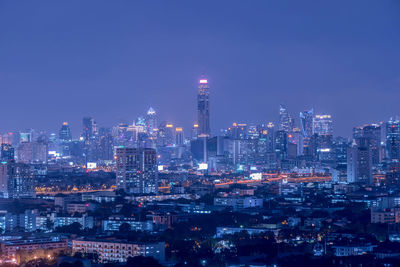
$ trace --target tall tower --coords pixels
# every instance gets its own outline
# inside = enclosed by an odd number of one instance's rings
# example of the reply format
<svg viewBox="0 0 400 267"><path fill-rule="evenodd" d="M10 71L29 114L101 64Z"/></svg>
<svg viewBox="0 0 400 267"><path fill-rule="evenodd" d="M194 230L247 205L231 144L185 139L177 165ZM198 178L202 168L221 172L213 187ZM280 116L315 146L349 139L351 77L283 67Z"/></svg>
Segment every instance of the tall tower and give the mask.
<svg viewBox="0 0 400 267"><path fill-rule="evenodd" d="M313 119L313 134L324 135L333 135L333 132L332 119L331 115L325 114L323 115L315 115L315 117Z"/></svg>
<svg viewBox="0 0 400 267"><path fill-rule="evenodd" d="M209 137L211 133L210 128L210 106L209 102L210 92L208 83L208 79L202 78L199 82L197 99L198 111L198 131L199 137Z"/></svg>
<svg viewBox="0 0 400 267"><path fill-rule="evenodd" d="M303 135L305 138L309 138L312 136L313 132L313 117L314 111L312 108L311 110L302 112L300 112L300 120L301 128Z"/></svg>
<svg viewBox="0 0 400 267"><path fill-rule="evenodd" d="M157 122L157 115L155 110L154 110L151 106L147 112L146 117L146 122L147 130L150 135L154 135L153 134L156 128L158 127Z"/></svg>
<svg viewBox="0 0 400 267"><path fill-rule="evenodd" d="M283 130L287 132L291 132L294 127L294 123L293 119L288 112L286 108L282 103L279 108L279 130Z"/></svg>
<svg viewBox="0 0 400 267"><path fill-rule="evenodd" d="M63 122L62 126L59 132L59 140L62 142L68 142L72 140L72 135L71 130L68 124L68 122Z"/></svg>

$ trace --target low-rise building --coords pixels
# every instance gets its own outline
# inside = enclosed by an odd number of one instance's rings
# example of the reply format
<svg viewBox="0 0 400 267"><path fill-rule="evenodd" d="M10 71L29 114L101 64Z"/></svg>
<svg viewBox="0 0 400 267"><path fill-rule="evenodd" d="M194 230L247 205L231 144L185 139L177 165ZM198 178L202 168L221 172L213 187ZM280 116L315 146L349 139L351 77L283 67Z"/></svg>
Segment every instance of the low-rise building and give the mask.
<svg viewBox="0 0 400 267"><path fill-rule="evenodd" d="M129 242L121 240L72 240L72 246L73 252L90 253L97 253L99 257L99 261L102 263L109 262L126 262L129 257L141 256L152 257L160 261L165 261L165 242L153 243L147 243Z"/></svg>

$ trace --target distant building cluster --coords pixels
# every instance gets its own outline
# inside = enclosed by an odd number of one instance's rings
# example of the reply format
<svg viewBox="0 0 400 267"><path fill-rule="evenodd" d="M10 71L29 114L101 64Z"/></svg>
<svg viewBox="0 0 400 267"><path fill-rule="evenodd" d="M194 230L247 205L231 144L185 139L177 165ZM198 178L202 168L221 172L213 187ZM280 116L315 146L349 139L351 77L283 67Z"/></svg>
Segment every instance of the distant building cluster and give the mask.
<svg viewBox="0 0 400 267"><path fill-rule="evenodd" d="M282 261L289 266L309 255L329 266L338 262L349 263L343 258L353 256L366 256L381 260L382 266L394 266L385 260L400 257L400 118L394 117L385 122L373 123L354 128L351 138L334 136L334 116L316 112L313 108L304 110L294 116L285 105L279 105L279 121L260 123L235 122L216 134L212 129L210 97L212 91L208 79L202 77L197 84L197 119L190 130L168 121L162 121L155 109L150 107L146 114L128 123L120 123L112 127L99 127L93 117L83 117L81 130L74 135L68 122L61 123L58 133L48 133L31 129L0 134L0 262L21 264L44 256L48 261L59 256L68 262L86 259L86 263L120 265L133 259L152 260L170 266L222 266L271 266ZM265 261L267 265L256 265L255 259Z"/></svg>

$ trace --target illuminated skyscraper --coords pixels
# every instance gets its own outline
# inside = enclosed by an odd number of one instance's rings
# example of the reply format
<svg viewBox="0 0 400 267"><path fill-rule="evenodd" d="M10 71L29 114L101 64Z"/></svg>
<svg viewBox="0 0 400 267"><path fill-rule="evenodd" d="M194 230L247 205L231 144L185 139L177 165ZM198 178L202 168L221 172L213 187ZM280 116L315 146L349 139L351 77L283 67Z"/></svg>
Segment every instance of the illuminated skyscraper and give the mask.
<svg viewBox="0 0 400 267"><path fill-rule="evenodd" d="M302 133L305 138L309 138L312 136L313 132L313 116L314 112L312 108L311 110L302 112L300 112L300 121Z"/></svg>
<svg viewBox="0 0 400 267"><path fill-rule="evenodd" d="M155 110L154 110L151 106L147 112L146 117L146 122L147 130L149 134L149 135L153 135L154 132L157 127L157 115Z"/></svg>
<svg viewBox="0 0 400 267"><path fill-rule="evenodd" d="M200 79L199 83L197 99L198 109L198 122L199 136L206 137L210 136L211 132L210 129L210 105L209 101L210 93L208 82L208 80L203 78L204 79Z"/></svg>
<svg viewBox="0 0 400 267"><path fill-rule="evenodd" d="M181 146L184 144L184 137L183 128L181 127L177 127L175 130L175 141L176 139L175 143L176 145Z"/></svg>
<svg viewBox="0 0 400 267"><path fill-rule="evenodd" d="M400 120L396 118L391 118L386 124L386 143L387 155L390 160L400 160Z"/></svg>
<svg viewBox="0 0 400 267"><path fill-rule="evenodd" d="M353 183L372 184L372 157L370 147L367 139L362 137L354 140L352 145L348 148L347 159L347 183Z"/></svg>
<svg viewBox="0 0 400 267"><path fill-rule="evenodd" d="M68 124L68 122L63 122L63 123L59 132L59 140L62 142L68 142L72 140L72 136L70 128Z"/></svg>
<svg viewBox="0 0 400 267"><path fill-rule="evenodd" d="M326 115L315 115L315 117L313 119L313 134L324 135L332 135L333 133L332 120L331 115L324 114Z"/></svg>
<svg viewBox="0 0 400 267"><path fill-rule="evenodd" d="M191 138L192 140L196 140L198 137L199 126L197 123L193 125L191 134Z"/></svg>
<svg viewBox="0 0 400 267"><path fill-rule="evenodd" d="M287 132L291 132L294 127L294 121L293 119L288 112L285 106L281 104L279 110L279 130L283 130Z"/></svg>
<svg viewBox="0 0 400 267"><path fill-rule="evenodd" d="M92 137L93 137L96 130L96 124L93 118L91 117L84 117L83 120L83 137L86 145L90 144L91 142Z"/></svg>

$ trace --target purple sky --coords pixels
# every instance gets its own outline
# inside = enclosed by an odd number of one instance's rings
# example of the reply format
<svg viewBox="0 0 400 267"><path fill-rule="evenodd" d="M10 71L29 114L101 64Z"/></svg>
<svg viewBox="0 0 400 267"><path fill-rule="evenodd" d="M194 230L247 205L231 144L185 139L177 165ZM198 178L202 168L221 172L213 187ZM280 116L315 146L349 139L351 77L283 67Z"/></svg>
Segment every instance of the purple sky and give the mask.
<svg viewBox="0 0 400 267"><path fill-rule="evenodd" d="M263 0L245 1L222 0L182 1L88 1L27 1L0 1L0 72L1 112L0 131L29 128L57 130L63 121L69 121L75 136L80 131L82 116L92 115L100 125L111 126L122 120L130 121L145 113L149 106L153 106L161 117L187 129L196 119L196 82L203 72L209 77L211 91L211 125L214 133L236 121L258 123L277 120L279 104L284 102L298 123L298 113L313 106L317 113L327 112L333 114L336 134L350 135L352 126L385 120L390 116L400 113L400 1L267 1Z"/></svg>

